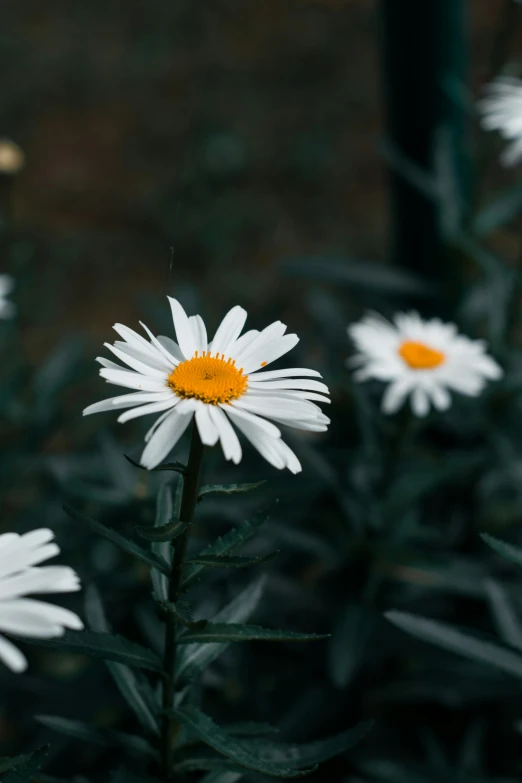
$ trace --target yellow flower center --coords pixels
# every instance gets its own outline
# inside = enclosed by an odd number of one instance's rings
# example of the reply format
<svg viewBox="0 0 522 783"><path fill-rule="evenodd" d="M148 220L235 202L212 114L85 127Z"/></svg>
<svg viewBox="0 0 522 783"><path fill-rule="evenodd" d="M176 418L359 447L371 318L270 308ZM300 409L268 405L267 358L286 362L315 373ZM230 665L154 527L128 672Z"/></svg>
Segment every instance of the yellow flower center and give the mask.
<svg viewBox="0 0 522 783"><path fill-rule="evenodd" d="M234 359L225 359L224 354L211 356L210 352L203 352L200 357L197 351L194 357L179 364L168 377L167 384L178 396L185 398L196 398L206 403L215 405L229 402L242 396L247 389L248 377L243 374L243 370L236 367Z"/></svg>
<svg viewBox="0 0 522 783"><path fill-rule="evenodd" d="M420 370L431 369L440 365L444 362L446 357L444 353L416 341L405 341L399 347L398 352L401 357L409 367L415 370Z"/></svg>

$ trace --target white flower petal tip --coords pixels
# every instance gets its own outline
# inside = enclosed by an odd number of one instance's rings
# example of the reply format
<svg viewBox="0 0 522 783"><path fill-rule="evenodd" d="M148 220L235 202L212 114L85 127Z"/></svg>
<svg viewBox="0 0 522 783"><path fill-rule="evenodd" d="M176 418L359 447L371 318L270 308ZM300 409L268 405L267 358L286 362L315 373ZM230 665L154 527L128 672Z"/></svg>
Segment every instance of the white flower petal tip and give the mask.
<svg viewBox="0 0 522 783"><path fill-rule="evenodd" d="M11 319L16 314L17 306L6 297L12 292L15 286L14 280L10 275L0 274L0 319L5 320Z"/></svg>
<svg viewBox="0 0 522 783"><path fill-rule="evenodd" d="M486 85L483 98L478 101L478 109L481 116L481 124L484 130L488 131L497 130L501 136L510 142L500 157L501 163L507 167L514 166L522 160L522 80L513 77L501 76Z"/></svg>
<svg viewBox="0 0 522 783"><path fill-rule="evenodd" d="M251 330L241 335L248 314L241 306L235 306L228 312L218 328L212 341L208 342L206 326L199 315L189 316L177 299L169 297L177 343L170 337L153 335L145 325L141 324L149 340L120 323L113 326L122 339L106 346L122 364L99 357L100 375L109 383L129 389L129 393L103 400L86 407L82 415L125 409L117 418L122 423L151 413L161 413L146 435L141 465L152 470L166 457L179 440L194 417L202 442L208 446L221 445L225 458L237 465L242 459L242 449L235 428L241 432L270 464L279 469L287 468L295 474L301 470L300 462L281 439L281 432L276 423L311 432L324 432L330 422L317 403L330 403L328 386L315 378L322 377L317 371L304 368L273 370L265 368L294 348L299 339L296 334L286 334L286 325L278 320L261 331Z"/></svg>
<svg viewBox="0 0 522 783"><path fill-rule="evenodd" d="M66 629L81 630L84 626L82 620L72 611L50 603L27 597L36 594L75 592L81 588L79 577L74 570L66 566L45 566L39 565L59 553L59 548L53 541L53 532L43 527L25 534L7 533L0 535L0 632L28 638L50 638L63 635ZM0 635L0 660L14 672L23 672L27 666L26 658L5 636Z"/></svg>
<svg viewBox="0 0 522 783"><path fill-rule="evenodd" d="M382 412L389 415L396 413L409 397L412 413L419 418L427 417L432 407L438 411L447 410L451 404L451 392L456 392L473 398L482 392L488 381L499 380L503 375L503 371L496 361L486 353L486 343L481 340L472 340L458 333L455 324L441 322L438 318L424 320L415 312L395 314L392 324L375 313L370 313L347 329L357 352L348 365L354 372L354 380L359 381L374 379L388 383L382 401Z"/></svg>

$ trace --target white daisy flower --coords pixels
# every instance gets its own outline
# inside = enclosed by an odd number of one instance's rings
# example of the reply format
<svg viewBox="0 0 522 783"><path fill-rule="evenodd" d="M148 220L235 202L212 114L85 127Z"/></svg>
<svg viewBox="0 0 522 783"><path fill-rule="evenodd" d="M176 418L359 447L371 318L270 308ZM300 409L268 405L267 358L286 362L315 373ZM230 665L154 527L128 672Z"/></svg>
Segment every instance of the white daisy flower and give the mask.
<svg viewBox="0 0 522 783"><path fill-rule="evenodd" d="M14 280L10 275L0 274L0 319L7 319L12 318L16 311L16 306L11 301L7 299L7 295L11 293L14 287Z"/></svg>
<svg viewBox="0 0 522 783"><path fill-rule="evenodd" d="M49 638L61 636L67 628L81 631L83 624L79 617L69 610L46 602L25 597L29 595L78 591L81 587L77 572L66 566L38 566L42 562L59 554L60 549L53 539L53 532L48 529L38 529L22 535L10 532L0 535L0 631L22 637L35 638ZM13 672L21 672L27 668L26 658L12 642L0 634L0 658Z"/></svg>
<svg viewBox="0 0 522 783"><path fill-rule="evenodd" d="M327 385L309 378L321 376L314 370L297 368L267 371L262 369L291 350L299 340L295 334L285 334L287 327L278 320L261 331L251 330L240 336L248 313L239 306L232 308L222 321L212 341L208 342L205 324L199 315L188 317L177 299L169 298L178 343L165 336L155 337L145 325L141 324L148 336L149 341L126 326L117 323L113 328L124 339L106 347L128 367L98 357L101 368L100 375L110 383L136 390L132 393L98 402L85 409L84 414L127 408L117 419L122 422L151 413L162 413L145 437L146 444L140 463L149 470L158 465L174 447L194 416L202 442L210 447L220 441L226 459L239 463L242 456L241 445L232 424L241 431L266 460L278 469L288 468L293 474L302 470L298 459L281 437L281 431L275 423L313 432L326 431L329 420L312 400L329 402Z"/></svg>
<svg viewBox="0 0 522 783"><path fill-rule="evenodd" d="M358 368L355 375L356 380L362 381L374 378L389 383L382 401L382 412L389 414L395 413L403 404L407 397L411 395L411 406L414 414L419 417L427 416L431 404L439 411L445 410L451 405L450 390L469 396L478 396L488 381L502 377L502 369L486 352L486 346L483 341L470 339L458 333L455 324L445 323L436 318L424 322L416 312L395 314L392 324L377 314L370 313L359 322L347 328L358 352L348 363Z"/></svg>
<svg viewBox="0 0 522 783"><path fill-rule="evenodd" d="M503 137L511 142L506 148L500 159L504 166L511 166L517 164L522 159L522 80L513 77L503 76L496 79L486 86L486 95L477 104L482 117L481 124L485 130L497 130Z"/></svg>

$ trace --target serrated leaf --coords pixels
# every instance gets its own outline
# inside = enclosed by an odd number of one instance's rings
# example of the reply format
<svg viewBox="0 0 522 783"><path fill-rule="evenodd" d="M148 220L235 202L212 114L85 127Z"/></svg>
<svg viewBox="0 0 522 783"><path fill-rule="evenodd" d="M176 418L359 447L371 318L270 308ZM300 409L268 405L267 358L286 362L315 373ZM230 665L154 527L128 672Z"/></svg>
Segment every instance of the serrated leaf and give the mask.
<svg viewBox="0 0 522 783"><path fill-rule="evenodd" d="M124 551L138 558L147 564L167 575L169 574L170 570L167 562L149 551L145 549L135 542L126 538L117 532L95 520L93 520L80 514L70 506L64 506L65 512L75 520L80 522L93 532L111 542Z"/></svg>
<svg viewBox="0 0 522 783"><path fill-rule="evenodd" d="M258 640L263 641L313 641L328 638L329 635L310 634L272 629L268 629L253 625L208 622L202 630L189 631L178 637L178 644L188 644L206 642L216 643Z"/></svg>
<svg viewBox="0 0 522 783"><path fill-rule="evenodd" d="M275 502L269 508L257 513L252 520L245 522L234 528L200 552L200 556L223 555L229 555L233 553L254 536L257 531L268 519L275 505ZM206 566L200 565L192 565L185 568L182 582L182 586L185 590L199 575Z"/></svg>
<svg viewBox="0 0 522 783"><path fill-rule="evenodd" d="M168 542L172 541L182 534L190 527L190 523L187 523L180 520L172 520L164 525L158 526L134 526L138 535L147 540L153 542Z"/></svg>
<svg viewBox="0 0 522 783"><path fill-rule="evenodd" d="M208 624L208 620L202 619L197 621L193 620L192 614L188 611L184 605L179 602L175 604L167 601L159 604L160 609L169 614L174 615L179 622L188 628L193 629L202 629Z"/></svg>
<svg viewBox="0 0 522 783"><path fill-rule="evenodd" d="M390 611L385 614L386 618L395 625L419 639L435 644L444 649L456 653L472 660L487 664L518 678L522 678L522 656L509 648L500 646L494 642L479 636L470 631L464 631L437 621L399 611Z"/></svg>
<svg viewBox="0 0 522 783"><path fill-rule="evenodd" d="M323 739L306 743L276 743L265 739L245 740L243 744L247 747L262 760L300 766L308 766L320 764L338 755L346 752L364 738L373 725L372 720L358 724L354 728Z"/></svg>
<svg viewBox="0 0 522 783"><path fill-rule="evenodd" d="M278 763L262 761L243 744L228 734L222 729L208 716L202 713L193 707L187 707L183 709L171 710L170 714L180 723L196 735L207 745L239 765L274 777L293 778L298 778L311 773L316 768L300 770Z"/></svg>
<svg viewBox="0 0 522 783"><path fill-rule="evenodd" d="M522 566L522 548L516 546L512 544L507 543L488 534L481 534L481 538L486 544L503 557L517 564Z"/></svg>
<svg viewBox="0 0 522 783"><path fill-rule="evenodd" d="M128 455L124 454L125 459L135 467L148 472L171 471L177 472L183 475L186 470L186 466L181 463L177 462L173 463L165 463L155 467L156 468L146 468L138 462L137 462L130 457Z"/></svg>
<svg viewBox="0 0 522 783"><path fill-rule="evenodd" d="M46 639L23 637L24 642L54 649L63 652L67 652L124 663L129 666L159 672L163 670L162 662L156 654L151 650L131 641L120 635L87 631L66 631L62 637Z"/></svg>
<svg viewBox="0 0 522 783"><path fill-rule="evenodd" d="M118 689L125 700L134 712L139 721L145 730L155 735L159 734L158 722L156 718L157 708L154 694L148 682L139 671L135 671L128 666L118 662L105 660L105 663ZM91 585L86 589L86 615L89 623L96 632L109 633L111 629L106 618L100 597L95 587Z"/></svg>
<svg viewBox="0 0 522 783"><path fill-rule="evenodd" d="M265 582L264 577L260 577L242 591L226 606L213 617L214 622L221 622L240 623L248 620L257 607L262 595ZM212 663L228 647L228 643L199 643L181 649L178 659L177 674L179 677L194 668L202 670Z"/></svg>
<svg viewBox="0 0 522 783"><path fill-rule="evenodd" d="M256 489L266 483L264 479L263 481L252 483L241 483L225 485L206 485L201 488L198 494L198 502L202 500L206 497L212 494L221 494L228 495L248 492Z"/></svg>
<svg viewBox="0 0 522 783"><path fill-rule="evenodd" d="M155 758L157 754L154 749L146 740L141 737L109 729L93 726L89 724L56 716L46 715L35 716L35 720L47 727L57 732L86 742L90 742L105 747L117 747L129 753L144 757Z"/></svg>
<svg viewBox="0 0 522 783"><path fill-rule="evenodd" d="M22 762L12 770L4 779L3 783L31 783L34 777L44 762L49 750L49 746L43 746L31 754L24 755Z"/></svg>
<svg viewBox="0 0 522 783"><path fill-rule="evenodd" d="M201 555L193 557L186 561L185 566L196 565L200 565L204 567L237 568L249 567L271 559L279 553L279 549L268 554L256 557L248 557L221 555Z"/></svg>

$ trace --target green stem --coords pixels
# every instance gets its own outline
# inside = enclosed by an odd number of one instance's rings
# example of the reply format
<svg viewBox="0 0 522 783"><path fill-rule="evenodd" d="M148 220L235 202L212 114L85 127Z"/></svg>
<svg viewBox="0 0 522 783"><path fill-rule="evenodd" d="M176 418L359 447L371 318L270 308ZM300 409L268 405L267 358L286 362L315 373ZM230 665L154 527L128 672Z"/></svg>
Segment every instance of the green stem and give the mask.
<svg viewBox="0 0 522 783"><path fill-rule="evenodd" d="M201 468L204 449L194 420L192 427L192 436L188 463L185 474L180 516L181 520L187 523L191 523L193 519L199 490ZM166 622L164 663L165 679L163 690L163 701L162 706L164 711L172 709L176 690L177 626L177 622L175 616L169 612ZM176 541L169 583L169 601L175 604L178 599L180 592L183 566L188 540L189 528ZM166 714L163 718L162 735L162 761L164 781L170 780L173 766L173 746L175 723L171 717Z"/></svg>

